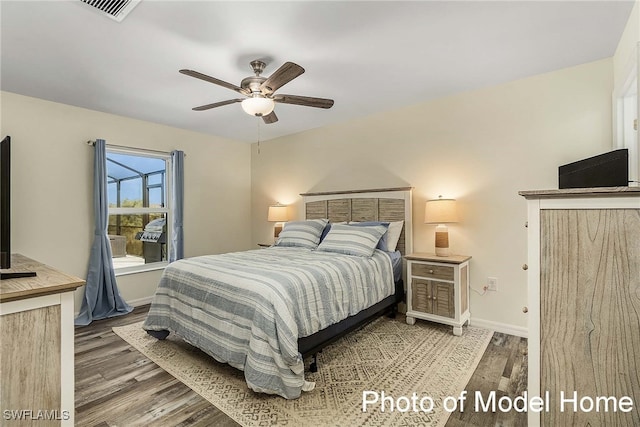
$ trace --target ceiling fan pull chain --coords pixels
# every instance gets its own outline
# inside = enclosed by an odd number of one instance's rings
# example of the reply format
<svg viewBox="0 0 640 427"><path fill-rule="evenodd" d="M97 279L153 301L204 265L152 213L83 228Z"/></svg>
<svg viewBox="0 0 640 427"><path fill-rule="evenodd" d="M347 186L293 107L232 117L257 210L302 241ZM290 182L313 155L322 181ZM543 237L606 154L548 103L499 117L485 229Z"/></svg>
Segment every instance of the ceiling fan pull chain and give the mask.
<svg viewBox="0 0 640 427"><path fill-rule="evenodd" d="M258 132L257 147L257 154L260 154L260 141L261 137L260 132L260 120L256 120L258 128Z"/></svg>

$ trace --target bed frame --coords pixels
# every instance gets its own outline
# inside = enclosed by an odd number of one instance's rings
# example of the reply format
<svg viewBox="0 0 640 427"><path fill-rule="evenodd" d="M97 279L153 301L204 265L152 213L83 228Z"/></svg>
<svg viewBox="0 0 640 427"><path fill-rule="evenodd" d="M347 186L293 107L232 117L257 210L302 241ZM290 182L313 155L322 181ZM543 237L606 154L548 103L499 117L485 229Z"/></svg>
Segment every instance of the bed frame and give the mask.
<svg viewBox="0 0 640 427"><path fill-rule="evenodd" d="M331 222L352 221L394 221L405 220L397 248L404 256L412 251L412 187L395 188L349 191L305 193L301 195L304 199L302 217L306 219L328 218ZM395 293L370 307L337 323L309 336L298 339L298 349L304 358L310 356L314 357L309 367L311 372L317 372L317 353L321 352L323 348L345 335L364 326L380 316L388 313L392 316L396 315L398 303L404 301L404 277L395 283ZM403 266L403 277L406 271Z"/></svg>

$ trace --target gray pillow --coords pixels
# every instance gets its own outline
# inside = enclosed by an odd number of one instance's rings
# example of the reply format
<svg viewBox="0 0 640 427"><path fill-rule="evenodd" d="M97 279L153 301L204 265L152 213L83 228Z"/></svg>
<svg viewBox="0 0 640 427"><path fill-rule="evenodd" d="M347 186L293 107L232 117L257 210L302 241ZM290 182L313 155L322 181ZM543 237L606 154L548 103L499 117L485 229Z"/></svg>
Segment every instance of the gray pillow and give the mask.
<svg viewBox="0 0 640 427"><path fill-rule="evenodd" d="M329 220L323 219L314 219L316 220L296 221L286 222L275 244L275 246L293 247L300 247L314 249L318 246L322 232Z"/></svg>

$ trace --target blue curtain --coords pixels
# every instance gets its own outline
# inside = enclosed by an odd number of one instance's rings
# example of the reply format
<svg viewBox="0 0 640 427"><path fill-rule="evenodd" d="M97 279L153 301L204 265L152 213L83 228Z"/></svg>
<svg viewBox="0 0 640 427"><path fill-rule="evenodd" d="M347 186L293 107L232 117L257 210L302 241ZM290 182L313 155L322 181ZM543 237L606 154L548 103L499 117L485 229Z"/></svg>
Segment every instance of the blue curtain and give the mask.
<svg viewBox="0 0 640 427"><path fill-rule="evenodd" d="M184 258L183 225L184 199L184 151L175 150L171 152L172 160L172 172L173 184L172 207L173 228L172 241L169 257L169 262Z"/></svg>
<svg viewBox="0 0 640 427"><path fill-rule="evenodd" d="M111 248L107 233L108 225L108 213L106 163L106 144L105 140L97 139L95 145L94 172L94 197L95 231L94 240L90 254L89 265L84 296L79 314L75 321L75 325L82 326L90 324L93 320L97 320L127 314L134 309L124 301L119 293L113 268Z"/></svg>

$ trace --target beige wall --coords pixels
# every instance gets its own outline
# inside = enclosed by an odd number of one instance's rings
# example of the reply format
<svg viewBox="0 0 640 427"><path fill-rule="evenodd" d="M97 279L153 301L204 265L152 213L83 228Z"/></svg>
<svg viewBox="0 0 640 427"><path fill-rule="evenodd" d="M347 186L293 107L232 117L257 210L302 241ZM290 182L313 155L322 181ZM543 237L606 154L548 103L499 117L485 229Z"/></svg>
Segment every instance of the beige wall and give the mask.
<svg viewBox="0 0 640 427"><path fill-rule="evenodd" d="M414 251L434 251L434 227L423 223L424 201L441 195L458 199L461 210L461 222L450 226L452 252L474 256L471 264L472 288L481 289L488 277L498 277L499 291L482 296L471 292L471 311L474 322L517 333L525 331L527 319L521 308L527 304L525 272L520 267L527 262L525 222L526 208L524 199L517 194L519 190L557 188L557 166L609 150L611 146L612 59L587 64L339 124L261 143L259 154L255 143L252 152L252 218L254 243L271 240L273 224L266 222L267 205L276 202L291 204L291 214L299 213L302 192L377 188L409 185L413 187Z"/></svg>
<svg viewBox="0 0 640 427"><path fill-rule="evenodd" d="M189 256L249 249L250 243L250 145L216 137L9 93L1 91L1 134L12 136L12 251L23 254L80 277L86 277L88 257L93 237L92 173L93 149L84 142L101 138L112 144L168 151L179 149L185 151L185 255ZM128 301L148 299L154 294L161 270L117 277L122 296ZM82 297L82 291L76 293L76 312Z"/></svg>
<svg viewBox="0 0 640 427"><path fill-rule="evenodd" d="M636 2L631 12L628 20L613 57L613 65L614 87L618 88L624 86L629 75L629 71L638 63L637 52L637 46L640 41L640 9L638 3Z"/></svg>
<svg viewBox="0 0 640 427"><path fill-rule="evenodd" d="M403 186L414 186L414 251L433 251L433 226L422 224L425 200L441 195L459 199L462 222L450 226L452 251L472 255L472 287L480 290L489 276L498 277L499 292L482 296L471 292L471 309L474 322L518 333L526 329L526 317L520 309L527 304L525 275L520 266L526 262L525 201L516 193L522 189L557 188L557 166L609 150L611 146L611 94L613 83L612 58L380 114L261 143L260 148L212 136L3 92L1 96L1 134L13 136L13 250L84 278L93 229L91 194L92 149L83 143L89 139L104 138L109 143L161 150L183 149L187 154L186 170L185 256L249 249L272 239L273 224L266 222L267 205L276 202L291 204L291 215L298 215L301 192ZM118 277L121 293L129 302L149 298L155 290L160 271Z"/></svg>

